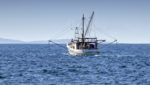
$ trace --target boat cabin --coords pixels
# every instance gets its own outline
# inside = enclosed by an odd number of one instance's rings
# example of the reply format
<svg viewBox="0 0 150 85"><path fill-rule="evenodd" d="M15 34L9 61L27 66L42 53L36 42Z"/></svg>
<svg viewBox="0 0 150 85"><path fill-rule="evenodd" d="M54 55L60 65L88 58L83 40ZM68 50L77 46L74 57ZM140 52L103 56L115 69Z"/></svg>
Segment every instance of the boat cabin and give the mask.
<svg viewBox="0 0 150 85"><path fill-rule="evenodd" d="M97 49L97 44L98 46L97 42L97 38L83 38L85 39L81 38L76 39L78 40L72 40L70 44L73 43L74 43L74 46L71 48L80 49Z"/></svg>

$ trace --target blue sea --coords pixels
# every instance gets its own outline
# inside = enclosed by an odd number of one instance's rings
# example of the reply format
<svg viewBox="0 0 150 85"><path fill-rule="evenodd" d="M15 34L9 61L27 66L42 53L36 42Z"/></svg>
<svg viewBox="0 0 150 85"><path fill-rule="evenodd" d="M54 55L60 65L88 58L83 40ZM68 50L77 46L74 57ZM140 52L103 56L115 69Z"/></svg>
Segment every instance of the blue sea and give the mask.
<svg viewBox="0 0 150 85"><path fill-rule="evenodd" d="M69 55L67 49L64 49L56 45L38 44L5 44L1 44L0 47L0 85L150 85L150 44L114 44L100 50L100 56L73 56Z"/></svg>

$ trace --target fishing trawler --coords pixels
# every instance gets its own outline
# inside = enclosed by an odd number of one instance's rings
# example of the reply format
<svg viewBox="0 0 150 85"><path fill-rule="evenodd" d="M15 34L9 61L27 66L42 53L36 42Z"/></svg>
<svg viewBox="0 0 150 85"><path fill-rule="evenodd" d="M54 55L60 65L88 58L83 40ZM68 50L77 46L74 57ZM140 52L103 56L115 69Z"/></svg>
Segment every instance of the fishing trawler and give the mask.
<svg viewBox="0 0 150 85"><path fill-rule="evenodd" d="M70 54L73 55L99 55L100 51L99 53L98 42L99 41L105 42L105 40L98 40L97 37L88 37L87 34L90 33L90 26L94 16L94 12L93 12L87 25L87 27L85 30L85 18L83 13L82 22L81 32L79 33L78 27L75 28L75 38L73 39L68 43L67 42L67 47Z"/></svg>

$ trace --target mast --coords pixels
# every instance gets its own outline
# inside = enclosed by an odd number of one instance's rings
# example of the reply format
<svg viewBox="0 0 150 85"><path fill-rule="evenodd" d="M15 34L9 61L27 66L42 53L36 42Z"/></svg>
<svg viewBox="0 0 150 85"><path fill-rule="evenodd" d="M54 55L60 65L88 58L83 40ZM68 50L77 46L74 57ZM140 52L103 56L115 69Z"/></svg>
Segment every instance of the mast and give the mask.
<svg viewBox="0 0 150 85"><path fill-rule="evenodd" d="M85 17L84 19L84 15L83 13L82 22L82 44L84 44L84 23Z"/></svg>

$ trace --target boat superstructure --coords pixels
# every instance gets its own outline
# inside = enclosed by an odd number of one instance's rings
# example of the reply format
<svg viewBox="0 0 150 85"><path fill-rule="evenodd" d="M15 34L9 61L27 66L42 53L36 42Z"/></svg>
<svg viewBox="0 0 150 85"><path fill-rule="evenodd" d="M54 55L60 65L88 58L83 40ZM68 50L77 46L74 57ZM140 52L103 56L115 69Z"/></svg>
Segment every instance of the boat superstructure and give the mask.
<svg viewBox="0 0 150 85"><path fill-rule="evenodd" d="M75 38L73 39L68 43L67 42L67 47L70 54L73 55L95 55L99 54L98 43L98 41L106 41L104 40L98 40L97 37L87 37L87 35L90 31L89 28L90 30L90 26L94 15L94 11L91 16L86 29L85 28L85 18L83 14L82 21L82 26L80 34L78 31L78 27L76 27L75 32Z"/></svg>

